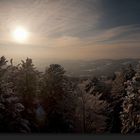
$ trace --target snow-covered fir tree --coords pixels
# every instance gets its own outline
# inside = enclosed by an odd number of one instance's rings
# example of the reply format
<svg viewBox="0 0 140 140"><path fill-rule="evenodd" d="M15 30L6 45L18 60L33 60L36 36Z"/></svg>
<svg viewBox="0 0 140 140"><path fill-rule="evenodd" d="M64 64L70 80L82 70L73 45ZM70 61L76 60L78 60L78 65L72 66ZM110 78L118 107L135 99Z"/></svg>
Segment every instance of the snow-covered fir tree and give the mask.
<svg viewBox="0 0 140 140"><path fill-rule="evenodd" d="M86 92L84 83L83 83L79 85L77 91L78 96L77 99L76 116L78 120L77 121L78 129L81 128L79 131L83 133L103 133L106 129L106 122L107 118L106 114L106 110L108 106L107 102L103 100L100 100L100 98L101 94L93 94L95 95L88 93L90 92Z"/></svg>
<svg viewBox="0 0 140 140"><path fill-rule="evenodd" d="M46 112L46 129L51 132L64 132L71 131L73 127L73 120L72 115L74 114L75 106L73 102L74 102L74 96L72 90L71 92L71 88L72 84L70 83L65 75L65 71L64 68L57 64L51 64L50 67L47 68L43 76L44 76L42 88L43 104L44 107Z"/></svg>
<svg viewBox="0 0 140 140"><path fill-rule="evenodd" d="M124 83L126 88L125 89L127 93L127 94L124 98L123 105L122 103L123 110L120 114L122 115L120 117L122 121L122 126L121 133L126 134L132 133L136 133L140 132L140 109L139 111L140 105L140 68L139 66L136 72L135 76L128 80Z"/></svg>
<svg viewBox="0 0 140 140"><path fill-rule="evenodd" d="M8 61L7 61L5 57L1 57L0 60L0 131L3 132L10 132L19 133L17 132L27 133L31 132L30 128L30 124L29 121L23 118L22 113L23 112L25 108L24 107L20 101L15 90L14 85L9 77L11 78L12 72L10 76L9 67L7 64Z"/></svg>
<svg viewBox="0 0 140 140"><path fill-rule="evenodd" d="M39 76L40 74L36 69L32 61L32 59L28 58L24 61L22 60L20 65L18 67L18 71L17 73L15 82L14 82L16 86L16 90L19 94L20 99L23 104L25 107L24 113L23 113L25 118L27 118L30 122L32 127L32 131L38 131L37 125L36 122L36 115L35 117L36 111L35 100L38 94L39 88L38 89L39 85L38 83L39 81Z"/></svg>

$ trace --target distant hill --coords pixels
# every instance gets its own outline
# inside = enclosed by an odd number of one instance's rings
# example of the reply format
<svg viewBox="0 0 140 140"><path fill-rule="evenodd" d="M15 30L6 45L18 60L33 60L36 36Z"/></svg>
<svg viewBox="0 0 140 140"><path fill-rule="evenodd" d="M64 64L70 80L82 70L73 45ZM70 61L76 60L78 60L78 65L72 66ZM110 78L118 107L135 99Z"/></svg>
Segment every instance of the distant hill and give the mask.
<svg viewBox="0 0 140 140"><path fill-rule="evenodd" d="M70 60L56 61L51 61L47 63L46 62L40 61L38 65L37 63L37 67L41 70L44 71L44 68L48 65L52 63L56 63L60 64L64 67L67 72L66 74L72 77L82 77L101 76L105 76L103 75L109 76L113 75L114 72L118 71L122 68L125 67L130 64L135 67L140 61L140 59L136 59L127 58L123 59L116 59L118 60L110 59L104 59L94 60L84 61L80 60L74 61Z"/></svg>

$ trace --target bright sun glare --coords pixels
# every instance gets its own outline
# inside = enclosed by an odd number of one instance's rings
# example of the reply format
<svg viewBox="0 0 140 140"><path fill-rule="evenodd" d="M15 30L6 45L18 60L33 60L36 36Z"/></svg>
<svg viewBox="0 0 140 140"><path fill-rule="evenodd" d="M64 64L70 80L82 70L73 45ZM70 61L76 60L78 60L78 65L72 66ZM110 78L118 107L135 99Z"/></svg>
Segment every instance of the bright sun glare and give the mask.
<svg viewBox="0 0 140 140"><path fill-rule="evenodd" d="M16 42L23 43L28 39L28 35L29 35L27 30L23 27L17 27L12 33L12 35Z"/></svg>

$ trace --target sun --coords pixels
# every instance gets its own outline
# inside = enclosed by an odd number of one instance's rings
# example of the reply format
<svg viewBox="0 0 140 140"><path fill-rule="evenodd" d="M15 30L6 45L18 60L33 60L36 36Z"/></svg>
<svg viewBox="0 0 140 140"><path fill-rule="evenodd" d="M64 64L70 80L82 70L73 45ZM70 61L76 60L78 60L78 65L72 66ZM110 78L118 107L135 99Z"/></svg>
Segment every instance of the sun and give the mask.
<svg viewBox="0 0 140 140"><path fill-rule="evenodd" d="M16 27L14 31L12 32L12 36L16 42L22 43L26 42L29 36L29 34L27 30L23 27L19 26L21 27Z"/></svg>

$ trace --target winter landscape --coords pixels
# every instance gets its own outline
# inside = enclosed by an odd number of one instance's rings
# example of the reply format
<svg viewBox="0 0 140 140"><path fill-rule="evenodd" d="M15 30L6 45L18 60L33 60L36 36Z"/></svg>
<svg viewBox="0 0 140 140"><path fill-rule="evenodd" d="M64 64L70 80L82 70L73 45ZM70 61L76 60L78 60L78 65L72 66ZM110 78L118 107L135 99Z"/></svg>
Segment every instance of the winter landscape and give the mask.
<svg viewBox="0 0 140 140"><path fill-rule="evenodd" d="M25 134L91 134L95 135L110 134L119 134L123 135L134 134L140 134L140 17L140 0L27 0L23 1L17 0L0 0L0 133Z"/></svg>

